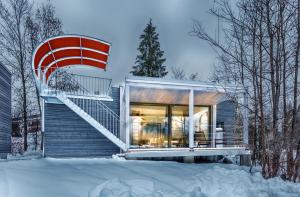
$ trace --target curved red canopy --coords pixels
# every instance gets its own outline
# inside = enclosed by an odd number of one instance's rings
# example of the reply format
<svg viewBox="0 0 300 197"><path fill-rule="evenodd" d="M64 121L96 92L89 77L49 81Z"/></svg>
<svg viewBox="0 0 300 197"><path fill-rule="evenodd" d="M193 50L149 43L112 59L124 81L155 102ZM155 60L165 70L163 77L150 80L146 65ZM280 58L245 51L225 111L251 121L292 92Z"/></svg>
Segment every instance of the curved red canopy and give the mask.
<svg viewBox="0 0 300 197"><path fill-rule="evenodd" d="M51 38L46 40L38 46L33 55L33 67L35 76L37 80L41 80L46 83L52 74L58 69L67 66L78 65L82 65L95 67L103 69L106 69L110 47L109 43L89 37L76 35L64 35Z"/></svg>

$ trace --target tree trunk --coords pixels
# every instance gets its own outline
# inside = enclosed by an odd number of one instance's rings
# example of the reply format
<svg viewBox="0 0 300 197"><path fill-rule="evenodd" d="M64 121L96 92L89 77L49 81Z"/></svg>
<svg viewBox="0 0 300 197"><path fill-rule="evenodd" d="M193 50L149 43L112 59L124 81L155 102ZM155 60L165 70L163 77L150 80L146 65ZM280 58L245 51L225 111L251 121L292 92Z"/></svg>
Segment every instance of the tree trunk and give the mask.
<svg viewBox="0 0 300 197"><path fill-rule="evenodd" d="M295 56L294 75L294 80L293 99L293 107L292 124L292 128L290 138L291 142L295 142L294 141L296 130L296 121L298 105L297 103L298 95L298 73L299 63L300 39L300 0L298 0L297 7L297 39ZM290 143L288 155L288 177L291 178L292 178L293 170L295 163L294 165L293 151L295 147L294 144L296 143Z"/></svg>

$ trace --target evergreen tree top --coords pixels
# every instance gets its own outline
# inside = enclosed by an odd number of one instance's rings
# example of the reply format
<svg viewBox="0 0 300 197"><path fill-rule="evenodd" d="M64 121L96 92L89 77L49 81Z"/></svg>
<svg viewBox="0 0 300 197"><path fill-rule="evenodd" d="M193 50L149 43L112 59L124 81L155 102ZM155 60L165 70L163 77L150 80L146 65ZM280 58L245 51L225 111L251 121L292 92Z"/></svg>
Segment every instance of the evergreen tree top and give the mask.
<svg viewBox="0 0 300 197"><path fill-rule="evenodd" d="M138 54L136 58L135 65L132 70L131 73L136 76L160 77L164 77L167 73L166 68L163 64L166 60L163 56L165 52L160 49L159 35L156 31L156 27L152 24L152 19L150 19L150 20L143 32L139 38L140 39L140 43L138 49Z"/></svg>

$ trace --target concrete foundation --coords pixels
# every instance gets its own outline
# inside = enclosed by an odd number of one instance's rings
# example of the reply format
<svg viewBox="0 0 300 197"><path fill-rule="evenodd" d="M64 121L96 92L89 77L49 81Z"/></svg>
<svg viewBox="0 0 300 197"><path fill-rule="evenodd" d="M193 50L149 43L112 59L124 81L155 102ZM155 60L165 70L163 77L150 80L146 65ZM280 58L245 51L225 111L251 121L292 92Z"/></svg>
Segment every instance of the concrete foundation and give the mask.
<svg viewBox="0 0 300 197"><path fill-rule="evenodd" d="M0 153L0 159L7 159L7 153Z"/></svg>
<svg viewBox="0 0 300 197"><path fill-rule="evenodd" d="M193 156L185 156L187 157L183 157L183 162L186 163L195 163L195 157Z"/></svg>

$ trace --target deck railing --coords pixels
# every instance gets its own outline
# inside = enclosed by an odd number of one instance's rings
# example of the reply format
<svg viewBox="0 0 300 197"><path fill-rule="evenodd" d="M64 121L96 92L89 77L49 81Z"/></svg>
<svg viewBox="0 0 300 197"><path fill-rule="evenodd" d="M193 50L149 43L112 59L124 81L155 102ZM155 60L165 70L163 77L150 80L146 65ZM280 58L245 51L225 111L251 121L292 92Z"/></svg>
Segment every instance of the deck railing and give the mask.
<svg viewBox="0 0 300 197"><path fill-rule="evenodd" d="M173 137L168 135L167 128L157 127L153 128L152 132L142 131L143 127L139 124L135 123L132 123L130 129L137 131L131 133L134 144L131 144L131 148L189 148L189 132L187 128L182 131L183 127L176 130L173 129L171 133L174 133ZM225 125L222 129L221 127L217 127L216 131L213 133L211 128L215 127L215 125L202 125L205 127L209 127L209 130L201 130L195 128L194 133L194 141L193 148L233 148L246 147L243 140L242 126L234 125ZM152 122L151 125L155 125ZM148 127L145 124L144 127ZM143 133L141 136L140 132Z"/></svg>
<svg viewBox="0 0 300 197"><path fill-rule="evenodd" d="M68 95L80 96L91 97L111 97L111 93L112 79L90 76L76 74L72 74L65 71L61 71L63 72L57 72L52 76L47 85L46 90L47 92L62 93L62 92Z"/></svg>

